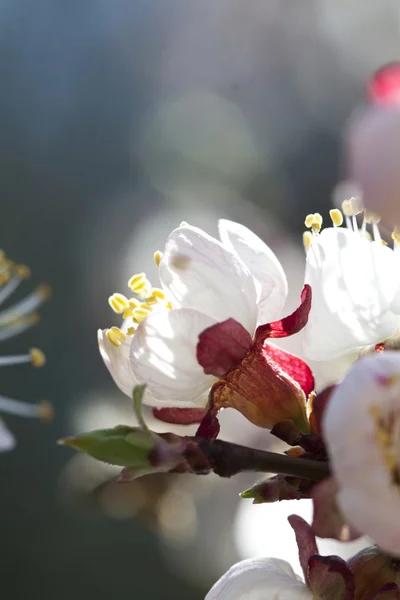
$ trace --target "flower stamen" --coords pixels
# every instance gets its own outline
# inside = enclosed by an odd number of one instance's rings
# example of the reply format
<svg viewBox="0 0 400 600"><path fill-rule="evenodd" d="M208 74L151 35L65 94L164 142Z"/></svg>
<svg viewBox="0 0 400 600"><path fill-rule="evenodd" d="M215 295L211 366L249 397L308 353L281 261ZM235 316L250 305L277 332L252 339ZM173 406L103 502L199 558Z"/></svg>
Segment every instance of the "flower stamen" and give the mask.
<svg viewBox="0 0 400 600"><path fill-rule="evenodd" d="M115 326L112 327L106 331L106 335L108 339L115 347L119 347L121 344L126 338L126 334L119 328Z"/></svg>

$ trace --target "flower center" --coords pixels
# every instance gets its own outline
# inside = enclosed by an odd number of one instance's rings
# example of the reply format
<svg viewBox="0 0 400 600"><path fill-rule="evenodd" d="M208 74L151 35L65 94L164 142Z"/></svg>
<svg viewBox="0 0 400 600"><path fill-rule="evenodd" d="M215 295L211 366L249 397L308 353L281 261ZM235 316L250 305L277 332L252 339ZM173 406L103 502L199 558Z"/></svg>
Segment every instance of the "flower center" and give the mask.
<svg viewBox="0 0 400 600"><path fill-rule="evenodd" d="M359 234L361 238L372 240L380 242L384 245L388 245L386 241L382 240L378 225L380 221L380 216L363 208L362 204L359 198L353 198L346 200L342 203L342 212L338 209L333 209L329 212L333 227L340 227L345 222L347 229ZM305 231L303 235L303 244L307 252L313 240L319 234L322 228L323 218L319 213L308 214L305 220L305 225L310 231ZM393 242L393 250L400 248L400 228L395 227L391 235ZM358 215L362 215L363 217L360 227L357 219ZM367 229L368 225L371 227L372 235Z"/></svg>
<svg viewBox="0 0 400 600"><path fill-rule="evenodd" d="M400 426L400 413L391 407L384 408L382 405L372 404L369 409L370 414L374 422L374 426L376 439L380 447L383 460L391 476L392 483L400 487ZM391 395L398 395L400 391L400 381L398 377L388 379L387 385L391 387Z"/></svg>
<svg viewBox="0 0 400 600"><path fill-rule="evenodd" d="M163 290L152 286L145 273L141 272L131 276L127 284L134 296L128 298L120 293L115 293L110 296L108 300L110 306L114 312L121 315L124 321L123 328L114 326L106 331L106 335L109 341L116 347L120 346L122 342L126 340L127 336L133 336L139 324L154 310L167 309L172 308L171 303L167 300ZM162 254L159 250L154 253L154 263L159 266L162 258Z"/></svg>

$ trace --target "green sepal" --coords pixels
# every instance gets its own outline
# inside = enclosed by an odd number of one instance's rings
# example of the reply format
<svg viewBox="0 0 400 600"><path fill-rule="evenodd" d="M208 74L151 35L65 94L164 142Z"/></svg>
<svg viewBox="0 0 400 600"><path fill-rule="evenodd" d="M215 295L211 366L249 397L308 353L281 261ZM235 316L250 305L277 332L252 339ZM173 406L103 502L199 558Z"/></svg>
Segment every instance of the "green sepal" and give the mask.
<svg viewBox="0 0 400 600"><path fill-rule="evenodd" d="M83 452L101 461L109 464L121 466L139 470L151 468L150 455L156 444L156 440L153 436L139 428L125 426L121 425L111 429L96 430L61 439L59 443L63 445L68 445L79 451Z"/></svg>

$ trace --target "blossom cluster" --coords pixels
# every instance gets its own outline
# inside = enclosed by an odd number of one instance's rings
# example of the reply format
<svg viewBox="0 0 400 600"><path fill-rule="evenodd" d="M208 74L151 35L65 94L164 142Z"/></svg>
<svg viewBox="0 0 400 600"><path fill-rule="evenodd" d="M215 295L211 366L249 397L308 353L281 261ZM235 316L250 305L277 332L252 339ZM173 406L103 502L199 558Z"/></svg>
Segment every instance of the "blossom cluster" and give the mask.
<svg viewBox="0 0 400 600"><path fill-rule="evenodd" d="M304 242L306 253L305 279L298 307L292 314L283 315L289 288L284 271L273 251L256 235L244 226L223 219L219 223L219 240L184 222L169 235L163 252L154 252L160 283L155 288L144 273L133 274L128 283L131 294L114 293L109 299L110 308L121 317L121 325L98 331L99 352L119 389L134 401L140 428L122 427L65 438L64 442L97 458L123 467L120 481L158 470L231 476L243 469L276 473L241 495L257 503L312 497L315 512L311 528L294 515L290 521L296 535L305 582L298 580L287 563L272 559L244 561L230 569L208 594L207 599L275 598L368 599L400 598L400 570L395 559L400 556L400 531L396 525L400 507L400 297L400 232L395 228L389 243L382 239L378 216L364 209L357 197L330 211L331 225L325 228L320 214L307 215ZM219 411L232 407L258 427L265 428L290 447L283 455L258 452L219 440ZM348 541L366 533L378 546L346 563L339 557L319 557L314 535ZM343 380L325 389L316 389L313 373L306 360L326 361L348 355L350 367ZM195 437L149 432L141 412L141 404L148 405L158 419L175 424L199 424ZM276 340L293 335L301 336L302 357L292 355L278 346ZM379 577L370 577L374 569L381 569Z"/></svg>

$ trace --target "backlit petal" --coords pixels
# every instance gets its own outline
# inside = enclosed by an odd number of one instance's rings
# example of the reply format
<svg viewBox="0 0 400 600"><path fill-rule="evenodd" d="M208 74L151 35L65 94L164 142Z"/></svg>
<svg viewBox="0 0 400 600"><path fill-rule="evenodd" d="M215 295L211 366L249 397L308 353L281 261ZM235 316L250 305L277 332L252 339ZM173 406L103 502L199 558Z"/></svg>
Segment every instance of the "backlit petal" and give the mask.
<svg viewBox="0 0 400 600"><path fill-rule="evenodd" d="M150 314L139 326L131 342L130 357L131 369L139 381L147 384L155 399L152 405L157 406L164 405L168 406L187 407L204 406L207 400L207 391L216 379L212 376L204 373L196 358L196 350L199 333L216 322L210 316L195 310L185 308L168 310L164 312Z"/></svg>
<svg viewBox="0 0 400 600"><path fill-rule="evenodd" d="M379 435L377 420L380 413L387 422L395 415L393 442L397 444L399 409L400 354L391 350L367 356L357 361L340 384L335 389L327 406L323 419L323 430L335 476L339 484L338 502L347 520L355 529L372 537L377 544L385 551L400 556L400 530L396 525L400 511L400 497L398 485L385 458L384 443L384 431Z"/></svg>
<svg viewBox="0 0 400 600"><path fill-rule="evenodd" d="M328 360L357 350L367 345L379 343L394 334L398 326L398 318L390 309L396 292L395 261L393 251L379 242L371 242L362 238L358 234L343 228L326 228L319 236L314 239L308 251L305 282L311 285L313 298L309 319L303 334L303 351L307 358L317 360Z"/></svg>
<svg viewBox="0 0 400 600"><path fill-rule="evenodd" d="M277 319L280 315L288 294L287 280L282 267L276 256L268 246L255 234L243 225L227 220L221 219L219 223L219 229L220 237L225 247L237 253L255 279L258 293L259 313L258 323L263 324Z"/></svg>
<svg viewBox="0 0 400 600"><path fill-rule="evenodd" d="M252 335L257 322L257 294L253 277L248 269L237 254L226 249L222 243L196 228L188 226L182 226L173 231L167 241L164 254L160 266L160 280L174 308L189 308L201 311L211 316L217 321L223 321L229 318L233 318L242 324Z"/></svg>
<svg viewBox="0 0 400 600"><path fill-rule="evenodd" d="M259 558L245 560L238 563L229 569L213 587L204 600L301 600L312 599L312 594L305 584L298 579L290 565L285 561L273 558Z"/></svg>

